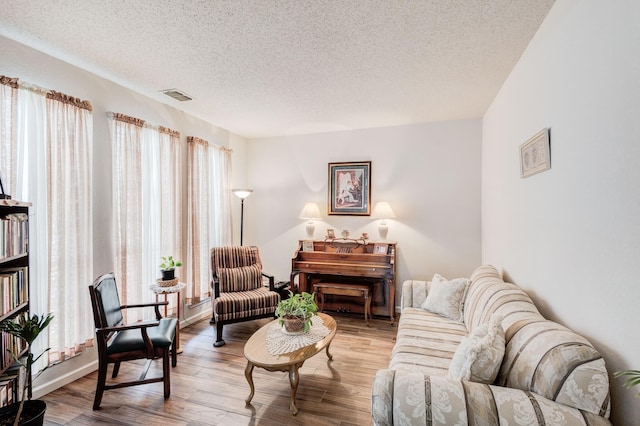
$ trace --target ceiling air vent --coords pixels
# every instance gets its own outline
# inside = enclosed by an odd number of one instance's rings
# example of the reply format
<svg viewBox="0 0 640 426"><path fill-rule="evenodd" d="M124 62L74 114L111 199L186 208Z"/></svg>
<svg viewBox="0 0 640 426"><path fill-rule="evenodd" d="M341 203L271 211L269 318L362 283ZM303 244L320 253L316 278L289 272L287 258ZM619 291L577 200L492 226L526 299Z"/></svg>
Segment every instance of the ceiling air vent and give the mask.
<svg viewBox="0 0 640 426"><path fill-rule="evenodd" d="M193 99L192 97L177 89L165 89L167 90L163 90L160 92L174 99L182 102L187 101L189 101Z"/></svg>

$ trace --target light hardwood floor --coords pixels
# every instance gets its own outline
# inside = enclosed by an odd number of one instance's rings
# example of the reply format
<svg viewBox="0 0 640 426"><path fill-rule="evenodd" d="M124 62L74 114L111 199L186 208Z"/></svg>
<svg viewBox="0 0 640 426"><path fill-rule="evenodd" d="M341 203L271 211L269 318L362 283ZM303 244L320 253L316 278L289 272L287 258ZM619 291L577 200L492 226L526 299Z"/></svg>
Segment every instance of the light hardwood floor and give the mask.
<svg viewBox="0 0 640 426"><path fill-rule="evenodd" d="M339 330L331 345L332 362L323 351L307 361L300 370L300 381L296 400L299 412L294 418L289 411L290 386L287 373L266 371L259 368L254 369L255 395L250 406L244 402L250 391L244 375L246 361L243 355L243 345L253 332L270 321L266 319L224 326L225 346L213 349L214 329L206 319L182 329L181 336L183 353L178 356L178 364L171 372L171 398L163 400L161 383L138 386L105 392L100 410L92 411L92 405L96 381L96 372L42 397L47 403L45 425L88 425L105 424L151 425L372 425L370 407L372 382L376 371L388 365L397 330L387 319L374 319L367 328L361 316L335 315ZM144 363L129 362L122 365L119 376L136 377ZM161 368L161 361L156 360L149 372L150 377Z"/></svg>

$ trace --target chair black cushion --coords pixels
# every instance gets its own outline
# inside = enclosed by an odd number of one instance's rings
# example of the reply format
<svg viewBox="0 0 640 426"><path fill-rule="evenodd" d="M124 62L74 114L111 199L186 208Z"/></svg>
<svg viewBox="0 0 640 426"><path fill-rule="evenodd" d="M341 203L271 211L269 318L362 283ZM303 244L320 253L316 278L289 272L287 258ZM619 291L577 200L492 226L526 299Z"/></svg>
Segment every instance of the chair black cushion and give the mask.
<svg viewBox="0 0 640 426"><path fill-rule="evenodd" d="M136 329L132 330L119 331L107 346L107 354L112 354L131 351L144 350L145 346L142 337L141 330ZM154 347L160 347L167 348L171 345L176 330L177 322L177 318L162 318L158 326L146 328L148 335Z"/></svg>

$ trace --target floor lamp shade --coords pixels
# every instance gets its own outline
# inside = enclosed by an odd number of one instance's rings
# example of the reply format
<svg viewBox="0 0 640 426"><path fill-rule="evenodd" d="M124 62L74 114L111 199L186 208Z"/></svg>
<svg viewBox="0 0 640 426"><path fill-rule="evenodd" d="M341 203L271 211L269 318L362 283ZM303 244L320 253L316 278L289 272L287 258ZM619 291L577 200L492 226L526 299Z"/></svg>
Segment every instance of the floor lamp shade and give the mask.
<svg viewBox="0 0 640 426"><path fill-rule="evenodd" d="M303 208L299 216L300 219L308 220L306 227L307 238L312 238L315 230L315 225L314 220L318 220L321 218L320 211L316 203L308 202Z"/></svg>
<svg viewBox="0 0 640 426"><path fill-rule="evenodd" d="M240 233L240 245L243 246L243 227L244 205L244 200L252 194L253 190L244 188L242 189L231 189L234 195L241 199L241 210Z"/></svg>

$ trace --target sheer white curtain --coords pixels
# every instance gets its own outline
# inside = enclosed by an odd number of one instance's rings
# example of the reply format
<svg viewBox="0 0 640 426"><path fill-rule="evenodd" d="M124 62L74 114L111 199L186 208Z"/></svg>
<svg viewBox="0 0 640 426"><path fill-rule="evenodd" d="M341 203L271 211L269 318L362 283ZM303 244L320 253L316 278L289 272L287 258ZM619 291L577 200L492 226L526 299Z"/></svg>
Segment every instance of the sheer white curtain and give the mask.
<svg viewBox="0 0 640 426"><path fill-rule="evenodd" d="M91 179L92 173L92 116L90 104L59 93L45 90L19 81L17 92L12 95L13 108L11 130L5 122L7 88L0 87L0 102L3 106L1 168L8 177L6 191L18 200L31 202L30 217L30 301L32 313L52 312L55 317L48 329L49 333L37 341L34 353L50 346L49 357L50 361L59 361L75 354L91 343L94 335L85 286L93 280Z"/></svg>
<svg viewBox="0 0 640 426"><path fill-rule="evenodd" d="M158 278L161 256L172 255L179 259L181 254L180 168L180 144L179 133L165 128L152 127L142 120L115 113L109 113L109 117L113 152L113 199L115 234L115 263L114 272L119 283L122 302L127 304L146 303L153 300L154 296L148 287ZM152 318L153 314L151 310L134 310L129 313L128 321ZM170 313L176 308L171 305Z"/></svg>
<svg viewBox="0 0 640 426"><path fill-rule="evenodd" d="M182 190L181 157L180 133L160 126L158 132L160 154L158 163L160 180L160 199L162 203L160 222L160 233L162 237L160 243L160 256L168 255L181 256L182 252ZM159 257L154 259L157 270L159 262Z"/></svg>
<svg viewBox="0 0 640 426"><path fill-rule="evenodd" d="M210 250L212 246L228 245L232 244L231 203L231 150L211 145L205 140L195 137L188 137L188 262L186 298L187 303L194 304L211 296Z"/></svg>
<svg viewBox="0 0 640 426"><path fill-rule="evenodd" d="M5 193L10 194L15 194L15 187L17 168L17 142L16 129L17 111L18 79L0 76L0 175Z"/></svg>
<svg viewBox="0 0 640 426"><path fill-rule="evenodd" d="M94 331L91 305L87 292L87 285L93 281L93 248L92 171L93 118L90 106L56 92L51 92L47 96L49 171L49 221L49 310L55 314L55 320L51 324L49 344L51 348L50 355L51 360L62 360L79 352L87 340L93 339Z"/></svg>

